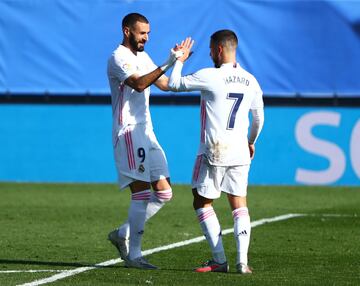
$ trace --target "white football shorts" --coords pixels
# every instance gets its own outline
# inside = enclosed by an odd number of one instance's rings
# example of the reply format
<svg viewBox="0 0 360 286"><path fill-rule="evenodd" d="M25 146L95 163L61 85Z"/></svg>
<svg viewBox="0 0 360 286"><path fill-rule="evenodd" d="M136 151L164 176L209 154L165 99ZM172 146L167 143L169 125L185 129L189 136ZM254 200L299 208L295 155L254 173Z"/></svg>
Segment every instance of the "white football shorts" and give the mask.
<svg viewBox="0 0 360 286"><path fill-rule="evenodd" d="M247 196L248 176L250 165L224 166L218 166L210 165L206 156L198 154L193 171L192 184L192 188L197 190L198 194L203 197L210 199L216 199L220 197L222 192L228 193L236 196L240 196L244 197Z"/></svg>
<svg viewBox="0 0 360 286"><path fill-rule="evenodd" d="M146 127L146 125L133 125L135 126L128 127L118 136L117 141L114 147L114 154L118 177L118 181L120 189L123 189L133 182L139 180L139 181L152 182L170 177L169 176L168 166L165 154L157 140L152 128Z"/></svg>

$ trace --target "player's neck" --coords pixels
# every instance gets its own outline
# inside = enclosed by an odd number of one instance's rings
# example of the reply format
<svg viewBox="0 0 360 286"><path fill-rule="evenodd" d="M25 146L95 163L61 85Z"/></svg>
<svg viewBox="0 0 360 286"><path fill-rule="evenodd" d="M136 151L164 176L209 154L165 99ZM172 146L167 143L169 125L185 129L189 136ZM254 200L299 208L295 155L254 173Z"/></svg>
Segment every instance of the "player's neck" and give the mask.
<svg viewBox="0 0 360 286"><path fill-rule="evenodd" d="M221 64L228 64L230 63L235 64L236 62L236 55L234 54L223 54L223 58L222 59Z"/></svg>
<svg viewBox="0 0 360 286"><path fill-rule="evenodd" d="M123 39L122 45L130 50L135 56L137 55L137 51L133 49L132 48L129 42L124 40Z"/></svg>

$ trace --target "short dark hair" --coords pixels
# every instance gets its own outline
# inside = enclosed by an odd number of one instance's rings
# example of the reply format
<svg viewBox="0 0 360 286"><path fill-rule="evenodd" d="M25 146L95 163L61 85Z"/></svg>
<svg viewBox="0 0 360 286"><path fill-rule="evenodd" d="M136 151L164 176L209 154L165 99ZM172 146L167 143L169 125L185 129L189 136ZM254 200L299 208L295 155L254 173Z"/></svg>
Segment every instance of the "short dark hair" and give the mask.
<svg viewBox="0 0 360 286"><path fill-rule="evenodd" d="M138 13L130 13L123 18L122 23L122 28L127 27L132 27L134 26L136 22L140 22L148 24L149 22L146 17Z"/></svg>
<svg viewBox="0 0 360 286"><path fill-rule="evenodd" d="M225 29L223 30L221 30L217 31L211 35L211 42L216 45L222 44L222 45L227 47L230 48L236 49L236 48L238 44L238 40L236 35L233 31Z"/></svg>

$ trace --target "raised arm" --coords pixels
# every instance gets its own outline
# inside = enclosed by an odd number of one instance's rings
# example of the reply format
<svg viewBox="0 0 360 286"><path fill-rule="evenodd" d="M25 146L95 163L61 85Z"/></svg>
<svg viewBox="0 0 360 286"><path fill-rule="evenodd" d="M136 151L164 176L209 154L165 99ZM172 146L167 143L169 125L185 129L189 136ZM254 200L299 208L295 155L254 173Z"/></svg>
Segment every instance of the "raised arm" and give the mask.
<svg viewBox="0 0 360 286"><path fill-rule="evenodd" d="M192 54L191 49L194 43L194 41L189 37L182 41L180 45L176 45L174 49L175 52L179 52L180 57L177 57L177 60L179 60L183 62L187 60L191 54ZM156 86L160 89L164 91L166 91L170 90L168 85L169 83L169 79L166 75L162 75L155 83Z"/></svg>
<svg viewBox="0 0 360 286"><path fill-rule="evenodd" d="M183 62L182 62L178 60L175 64L170 76L168 83L168 86L169 90L174 91L186 91L184 83L182 82L181 73L183 65Z"/></svg>
<svg viewBox="0 0 360 286"><path fill-rule="evenodd" d="M180 50L182 51L182 56L181 56L176 59L180 61L183 63L191 56L193 52L191 50L193 46L194 42L195 41L190 38L192 37L189 37L182 41L180 45L176 45L175 50L175 51Z"/></svg>
<svg viewBox="0 0 360 286"><path fill-rule="evenodd" d="M137 75L139 74L134 74L129 77L125 80L125 84L136 90L137 92L141 92L149 86L154 83L173 65L176 60L183 52L181 51L175 51L173 48L170 52L170 53L169 57L165 63L157 68L151 72L142 76ZM159 88L163 87L163 88L167 87L167 77L163 78L165 79L160 80L160 84Z"/></svg>
<svg viewBox="0 0 360 286"><path fill-rule="evenodd" d="M137 92L141 92L146 89L146 88L152 84L165 73L165 70L162 70L160 66L153 71L149 73L142 76L137 75L139 74L134 74L129 77L125 80L125 84L136 90Z"/></svg>
<svg viewBox="0 0 360 286"><path fill-rule="evenodd" d="M154 84L161 90L165 91L169 91L168 85L169 79L165 74L161 76Z"/></svg>
<svg viewBox="0 0 360 286"><path fill-rule="evenodd" d="M175 50L181 50L184 54L178 58L175 64L173 69L169 80L168 81L168 86L170 90L175 91L182 91L186 90L185 86L181 82L181 73L183 65L184 62L190 57L192 53L191 49L194 43L194 41L189 37L185 39L187 40L181 42L181 44L176 46Z"/></svg>

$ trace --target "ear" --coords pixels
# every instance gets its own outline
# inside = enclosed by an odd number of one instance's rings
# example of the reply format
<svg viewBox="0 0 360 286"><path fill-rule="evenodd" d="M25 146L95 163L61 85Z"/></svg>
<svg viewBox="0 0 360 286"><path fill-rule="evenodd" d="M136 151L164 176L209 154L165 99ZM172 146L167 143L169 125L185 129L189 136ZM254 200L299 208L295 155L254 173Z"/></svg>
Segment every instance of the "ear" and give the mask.
<svg viewBox="0 0 360 286"><path fill-rule="evenodd" d="M128 38L130 34L130 28L128 27L124 27L123 30L124 35Z"/></svg>
<svg viewBox="0 0 360 286"><path fill-rule="evenodd" d="M224 50L224 47L222 45L218 45L217 48L218 55L222 55Z"/></svg>

